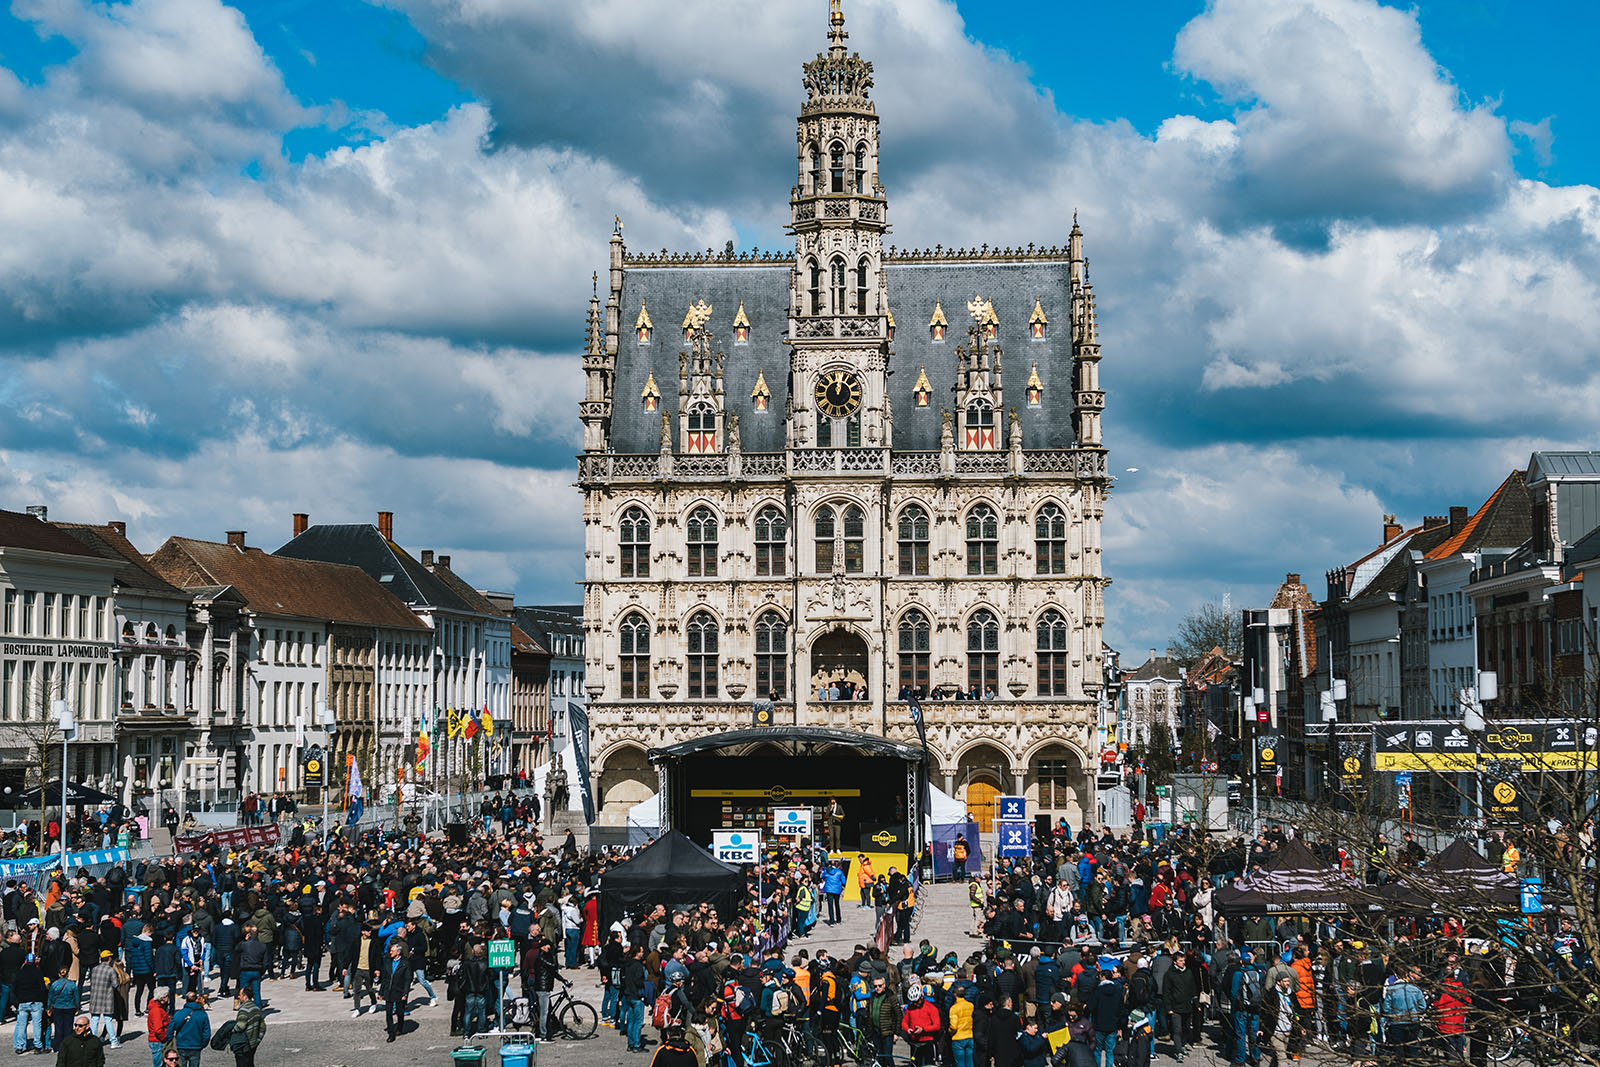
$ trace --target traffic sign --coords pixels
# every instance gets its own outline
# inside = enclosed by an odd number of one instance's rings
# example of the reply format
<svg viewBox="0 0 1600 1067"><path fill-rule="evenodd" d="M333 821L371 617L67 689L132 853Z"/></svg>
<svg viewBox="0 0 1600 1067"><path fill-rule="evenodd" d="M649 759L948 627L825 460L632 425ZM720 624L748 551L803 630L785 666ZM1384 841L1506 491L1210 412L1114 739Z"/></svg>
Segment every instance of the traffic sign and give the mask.
<svg viewBox="0 0 1600 1067"><path fill-rule="evenodd" d="M755 831L743 830L739 831L714 831L712 852L715 858L723 862L738 865L759 863L761 850L761 835Z"/></svg>
<svg viewBox="0 0 1600 1067"><path fill-rule="evenodd" d="M493 969L508 969L515 966L516 960L515 942L510 939L490 940L488 947L488 966Z"/></svg>
<svg viewBox="0 0 1600 1067"><path fill-rule="evenodd" d="M997 798L998 805L996 818L1002 821L1026 821L1026 800L1025 796L1003 795Z"/></svg>
<svg viewBox="0 0 1600 1067"><path fill-rule="evenodd" d="M774 809L775 833L781 836L811 836L813 809L809 807L779 807Z"/></svg>
<svg viewBox="0 0 1600 1067"><path fill-rule="evenodd" d="M1025 822L1004 822L996 821L995 825L998 841L998 855L1003 858L1027 858L1031 853L1032 824Z"/></svg>
<svg viewBox="0 0 1600 1067"><path fill-rule="evenodd" d="M1541 878L1527 878L1521 880L1520 891L1520 906L1522 914L1538 914L1542 912L1542 889Z"/></svg>

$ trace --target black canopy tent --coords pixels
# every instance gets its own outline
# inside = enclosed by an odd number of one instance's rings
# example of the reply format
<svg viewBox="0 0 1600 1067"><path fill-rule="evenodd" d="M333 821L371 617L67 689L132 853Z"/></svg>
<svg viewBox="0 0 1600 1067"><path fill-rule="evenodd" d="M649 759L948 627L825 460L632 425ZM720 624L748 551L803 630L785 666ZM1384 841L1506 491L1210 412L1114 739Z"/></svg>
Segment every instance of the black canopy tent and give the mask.
<svg viewBox="0 0 1600 1067"><path fill-rule="evenodd" d="M668 908L696 906L703 902L711 904L724 921L734 918L745 884L745 877L740 869L715 859L709 852L677 830L668 830L657 840L601 876L600 905L602 927L607 927L622 914L652 909L659 904Z"/></svg>
<svg viewBox="0 0 1600 1067"><path fill-rule="evenodd" d="M1520 884L1518 878L1482 856L1463 839L1457 839L1419 868L1404 870L1383 889L1387 908L1399 912L1431 913L1440 910L1491 910L1520 908Z"/></svg>
<svg viewBox="0 0 1600 1067"><path fill-rule="evenodd" d="M1367 890L1352 875L1324 863L1298 840L1290 840L1260 872L1247 876L1236 885L1219 889L1212 899L1217 914L1227 916L1349 913L1363 908Z"/></svg>
<svg viewBox="0 0 1600 1067"><path fill-rule="evenodd" d="M117 798L83 784L69 781L67 785L66 803L70 806L82 806L115 803ZM45 783L42 798L47 807L60 805L62 798L62 784L60 780ZM36 788L22 794L16 799L15 803L24 807L37 807L41 800L41 790Z"/></svg>

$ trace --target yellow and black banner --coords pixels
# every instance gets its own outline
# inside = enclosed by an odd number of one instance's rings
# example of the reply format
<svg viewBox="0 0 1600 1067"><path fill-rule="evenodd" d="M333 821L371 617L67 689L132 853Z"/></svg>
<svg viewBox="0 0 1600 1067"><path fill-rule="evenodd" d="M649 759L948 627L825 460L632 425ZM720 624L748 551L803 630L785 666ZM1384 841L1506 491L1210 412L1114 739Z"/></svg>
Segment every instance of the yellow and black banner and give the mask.
<svg viewBox="0 0 1600 1067"><path fill-rule="evenodd" d="M1357 794L1365 792L1368 767L1368 748L1365 739L1353 740L1342 739L1338 742L1337 749L1339 762L1338 771L1339 788L1342 793Z"/></svg>
<svg viewBox="0 0 1600 1067"><path fill-rule="evenodd" d="M1276 736L1269 735L1258 737L1257 768L1258 772L1268 774L1276 774L1279 764L1280 739Z"/></svg>
<svg viewBox="0 0 1600 1067"><path fill-rule="evenodd" d="M1490 723L1479 743L1460 724L1448 721L1385 722L1375 728L1376 771L1472 772L1482 766L1506 762L1516 764L1523 772L1600 770L1600 728L1572 721L1552 721L1532 723Z"/></svg>
<svg viewBox="0 0 1600 1067"><path fill-rule="evenodd" d="M1484 804L1487 821L1492 825L1509 826L1519 826L1524 822L1522 788L1512 771L1502 776L1491 774L1485 782Z"/></svg>

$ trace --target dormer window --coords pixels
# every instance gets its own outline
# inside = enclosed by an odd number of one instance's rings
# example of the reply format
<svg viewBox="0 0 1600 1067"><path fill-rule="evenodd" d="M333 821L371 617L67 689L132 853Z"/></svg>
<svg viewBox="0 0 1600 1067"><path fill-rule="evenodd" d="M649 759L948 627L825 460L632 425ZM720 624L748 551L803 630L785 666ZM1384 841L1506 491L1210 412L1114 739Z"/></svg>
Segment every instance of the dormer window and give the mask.
<svg viewBox="0 0 1600 1067"><path fill-rule="evenodd" d="M649 374L641 395L645 412L654 412L658 410L661 393L654 379L652 370Z"/></svg>
<svg viewBox="0 0 1600 1067"><path fill-rule="evenodd" d="M742 299L739 304L737 313L733 323L734 331L734 345L747 345L749 340L750 323L746 315Z"/></svg>
<svg viewBox="0 0 1600 1067"><path fill-rule="evenodd" d="M913 392L917 407L927 407L931 398L931 386L925 372L925 364L919 370L919 376L915 384Z"/></svg>
<svg viewBox="0 0 1600 1067"><path fill-rule="evenodd" d="M754 410L759 412L768 410L770 399L770 390L764 379L764 372L758 371L758 378L752 393L752 399Z"/></svg>
<svg viewBox="0 0 1600 1067"><path fill-rule="evenodd" d="M991 300L985 300L983 306L980 322L983 332L983 338L990 340L995 339L997 334L998 320Z"/></svg>
<svg viewBox="0 0 1600 1067"><path fill-rule="evenodd" d="M1042 400L1042 383L1037 372L1037 362L1033 362L1031 372L1026 384L1026 391L1028 407L1039 407Z"/></svg>
<svg viewBox="0 0 1600 1067"><path fill-rule="evenodd" d="M1035 340L1044 340L1046 333L1047 320L1042 305L1042 301L1036 297L1036 303L1029 319L1030 339Z"/></svg>
<svg viewBox="0 0 1600 1067"><path fill-rule="evenodd" d="M997 445L995 426L995 412L991 404L985 399L975 399L966 408L964 447L970 450L995 449Z"/></svg>
<svg viewBox="0 0 1600 1067"><path fill-rule="evenodd" d="M639 344L650 344L653 325L647 311L646 304L642 302L635 326Z"/></svg>
<svg viewBox="0 0 1600 1067"><path fill-rule="evenodd" d="M691 407L687 419L687 431L686 452L691 453L711 453L717 451L716 430L716 411L712 405L705 403L698 403Z"/></svg>
<svg viewBox="0 0 1600 1067"><path fill-rule="evenodd" d="M942 303L936 300L936 305L929 324L930 332L930 339L934 342L943 342L945 338L945 332L948 327L948 323L942 308Z"/></svg>

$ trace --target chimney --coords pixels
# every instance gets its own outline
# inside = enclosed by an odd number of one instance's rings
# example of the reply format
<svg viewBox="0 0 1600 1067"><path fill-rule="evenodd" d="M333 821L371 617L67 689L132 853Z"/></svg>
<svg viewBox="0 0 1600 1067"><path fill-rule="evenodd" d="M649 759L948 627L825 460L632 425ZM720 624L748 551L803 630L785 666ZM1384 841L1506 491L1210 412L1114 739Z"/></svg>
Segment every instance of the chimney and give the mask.
<svg viewBox="0 0 1600 1067"><path fill-rule="evenodd" d="M420 557L421 565L431 568L434 563L434 551L430 549L421 550Z"/></svg>
<svg viewBox="0 0 1600 1067"><path fill-rule="evenodd" d="M437 557L437 563L439 567L446 570L450 570L450 565L451 557L448 555L442 555L442 554Z"/></svg>
<svg viewBox="0 0 1600 1067"><path fill-rule="evenodd" d="M293 523L293 537L298 537L307 531L309 523L309 517L307 513L294 513L292 517Z"/></svg>
<svg viewBox="0 0 1600 1067"><path fill-rule="evenodd" d="M393 512L389 511L378 511L378 529L385 540L393 540Z"/></svg>
<svg viewBox="0 0 1600 1067"><path fill-rule="evenodd" d="M31 505L26 508L26 513L42 521L48 521L48 507L45 505Z"/></svg>
<svg viewBox="0 0 1600 1067"><path fill-rule="evenodd" d="M1382 535L1382 544L1388 544L1400 535L1403 530L1393 514L1385 514L1383 518Z"/></svg>
<svg viewBox="0 0 1600 1067"><path fill-rule="evenodd" d="M227 531L226 536L226 543L242 550L246 547L245 544L246 531L240 530L235 531Z"/></svg>
<svg viewBox="0 0 1600 1067"><path fill-rule="evenodd" d="M112 520L107 523L108 528L120 536L126 537L126 525L125 521L119 520Z"/></svg>
<svg viewBox="0 0 1600 1067"><path fill-rule="evenodd" d="M1464 506L1452 506L1449 510L1449 523L1452 534L1458 533L1465 525L1468 519L1468 509Z"/></svg>
<svg viewBox="0 0 1600 1067"><path fill-rule="evenodd" d="M1426 529L1432 529L1447 525L1448 519L1444 516L1425 516L1423 520L1423 527Z"/></svg>
<svg viewBox="0 0 1600 1067"><path fill-rule="evenodd" d="M1286 573L1285 585L1296 586L1301 585L1301 575L1298 573Z"/></svg>

